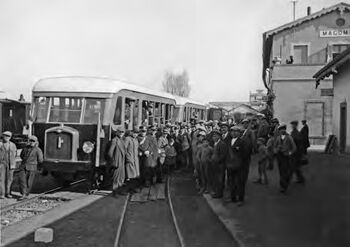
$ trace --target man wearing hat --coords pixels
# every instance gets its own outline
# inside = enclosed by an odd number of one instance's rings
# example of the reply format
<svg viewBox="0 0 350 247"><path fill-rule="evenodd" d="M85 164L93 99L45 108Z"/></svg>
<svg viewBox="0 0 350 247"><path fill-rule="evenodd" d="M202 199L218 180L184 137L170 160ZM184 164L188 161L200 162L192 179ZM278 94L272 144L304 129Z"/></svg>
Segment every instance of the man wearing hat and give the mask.
<svg viewBox="0 0 350 247"><path fill-rule="evenodd" d="M246 145L241 137L242 132L243 128L239 126L232 126L230 129L230 134L232 138L228 148L228 157L226 162L228 182L229 187L231 196L231 202L238 202L237 206L243 206L244 202L245 192L244 169L245 163L244 165L246 155L245 150Z"/></svg>
<svg viewBox="0 0 350 247"><path fill-rule="evenodd" d="M199 138L203 141L199 144L197 154L197 158L199 162L200 178L200 189L199 194L208 193L209 193L212 188L209 179L209 167L211 162L212 152L212 148L209 144L209 140L205 137L206 135L204 131L202 133L202 130L199 134Z"/></svg>
<svg viewBox="0 0 350 247"><path fill-rule="evenodd" d="M112 187L113 191L113 195L119 194L121 195L125 195L125 192L121 190L121 188L124 184L125 180L125 160L126 152L125 143L123 139L125 131L124 127L117 127L115 137L112 139L110 149L109 147L108 155L111 160L111 167L114 169L113 174L113 185Z"/></svg>
<svg viewBox="0 0 350 247"><path fill-rule="evenodd" d="M287 190L289 185L291 172L292 172L292 167L291 158L292 154L296 151L296 146L294 142L292 137L287 133L286 128L287 128L286 124L283 123L282 122L278 128L279 134L276 139L275 141L274 148L274 153L276 153L279 170L280 178L280 192L285 194Z"/></svg>
<svg viewBox="0 0 350 247"><path fill-rule="evenodd" d="M302 137L299 131L298 130L298 122L299 121L295 120L290 123L292 128L290 135L293 139L294 142L296 146L296 150L292 155L291 159L293 172L296 175L298 184L299 183L305 183L305 179L302 173L301 168L301 159L303 152L303 142Z"/></svg>
<svg viewBox="0 0 350 247"><path fill-rule="evenodd" d="M138 128L134 128L133 130L129 132L127 136L125 137L126 157L125 155L126 163L126 174L129 190L131 192L135 192L136 184L137 186L136 179L140 176L139 157L138 153L139 149L139 143L137 137L139 133L139 132Z"/></svg>
<svg viewBox="0 0 350 247"><path fill-rule="evenodd" d="M307 150L310 146L309 137L309 128L307 124L307 121L305 120L303 120L301 121L303 126L300 131L301 136L303 145L303 154L305 155L307 154Z"/></svg>
<svg viewBox="0 0 350 247"><path fill-rule="evenodd" d="M37 166L43 162L43 155L42 151L38 146L38 141L37 137L33 135L29 137L29 141L26 147L22 151L20 155L22 161L19 167L19 180L20 190L23 196L18 199L20 200L25 199L30 193L37 170Z"/></svg>
<svg viewBox="0 0 350 247"><path fill-rule="evenodd" d="M249 121L248 119L244 119L241 123L242 123L243 132L241 136L241 139L243 139L245 144L245 152L246 156L244 157L243 176L244 181L246 184L249 174L249 173L251 158L252 153L256 150L256 137L255 137L253 132L250 130Z"/></svg>
<svg viewBox="0 0 350 247"><path fill-rule="evenodd" d="M3 199L4 197L11 198L11 187L13 179L13 174L14 170L16 167L16 155L17 149L14 143L10 141L12 134L10 131L5 131L2 135L2 142L0 142L0 199Z"/></svg>
<svg viewBox="0 0 350 247"><path fill-rule="evenodd" d="M213 198L222 198L224 189L225 171L225 163L227 156L227 146L224 141L221 140L221 134L218 130L213 130L212 135L214 144L213 151L211 168L211 172L209 173L213 174L211 177L213 181L211 182L214 192L212 195Z"/></svg>

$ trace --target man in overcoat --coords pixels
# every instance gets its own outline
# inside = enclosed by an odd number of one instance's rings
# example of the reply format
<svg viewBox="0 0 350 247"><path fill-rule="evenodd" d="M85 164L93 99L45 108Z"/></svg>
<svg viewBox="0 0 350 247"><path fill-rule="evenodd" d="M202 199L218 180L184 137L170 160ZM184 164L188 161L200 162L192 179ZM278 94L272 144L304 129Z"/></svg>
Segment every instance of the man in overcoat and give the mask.
<svg viewBox="0 0 350 247"><path fill-rule="evenodd" d="M2 142L0 142L0 199L4 199L4 196L8 198L12 198L11 191L11 187L13 179L13 174L16 167L16 155L17 149L14 143L10 141L12 134L10 131L5 131L2 135Z"/></svg>
<svg viewBox="0 0 350 247"><path fill-rule="evenodd" d="M296 151L296 146L294 142L292 137L287 133L286 128L287 128L286 124L282 124L278 127L279 133L279 134L276 139L274 145L274 153L276 153L279 170L280 178L280 192L285 194L287 190L290 182L290 180L292 169L291 157L294 152Z"/></svg>
<svg viewBox="0 0 350 247"><path fill-rule="evenodd" d="M303 140L301 135L299 131L298 130L298 122L299 121L295 120L291 122L291 124L292 130L290 134L296 146L296 151L292 154L291 158L292 166L292 173L296 175L298 184L299 183L305 183L305 179L302 173L301 168L301 160L303 153L304 149L303 144Z"/></svg>
<svg viewBox="0 0 350 247"><path fill-rule="evenodd" d="M28 145L23 149L20 155L22 161L19 167L19 180L20 190L22 193L22 197L19 198L19 200L25 199L30 193L38 167L37 166L43 162L43 154L41 150L38 146L38 140L36 136L30 136Z"/></svg>
<svg viewBox="0 0 350 247"><path fill-rule="evenodd" d="M303 154L305 155L307 154L307 150L310 146L309 137L309 128L307 124L307 122L306 120L302 120L302 124L303 126L300 131L301 136L302 140L303 148Z"/></svg>
<svg viewBox="0 0 350 247"><path fill-rule="evenodd" d="M251 156L253 152L256 148L256 139L252 130L250 130L249 121L248 119L244 119L242 122L243 130L243 132L241 136L241 139L243 139L246 146L245 147L245 153L243 171L243 178L246 184L249 174L251 160Z"/></svg>
<svg viewBox="0 0 350 247"><path fill-rule="evenodd" d="M125 131L124 127L118 127L116 130L116 134L112 141L111 145L109 149L108 154L111 159L111 165L114 170L113 173L113 184L112 188L113 190L113 194L116 195L116 194L125 195L125 192L121 190L121 188L124 184L125 180L125 161L126 153L125 142L123 139Z"/></svg>
<svg viewBox="0 0 350 247"><path fill-rule="evenodd" d="M213 149L213 154L211 159L212 161L211 166L212 182L214 192L212 195L213 198L221 198L223 197L224 185L224 181L223 177L225 177L225 163L227 156L227 146L224 141L221 140L221 132L217 130L213 130L212 135L213 140L214 144Z"/></svg>
<svg viewBox="0 0 350 247"><path fill-rule="evenodd" d="M245 185L243 173L244 169L245 149L246 144L245 144L243 139L240 137L242 132L242 128L238 126L233 126L230 130L231 137L232 137L230 145L228 148L228 158L226 162L228 182L229 190L230 188L231 200L233 202L238 202L237 206L243 206L244 202L245 194Z"/></svg>
<svg viewBox="0 0 350 247"><path fill-rule="evenodd" d="M130 191L135 192L136 183L136 179L140 176L139 157L139 143L137 137L139 133L139 129L135 128L126 136L125 140L126 152L126 175L128 182Z"/></svg>

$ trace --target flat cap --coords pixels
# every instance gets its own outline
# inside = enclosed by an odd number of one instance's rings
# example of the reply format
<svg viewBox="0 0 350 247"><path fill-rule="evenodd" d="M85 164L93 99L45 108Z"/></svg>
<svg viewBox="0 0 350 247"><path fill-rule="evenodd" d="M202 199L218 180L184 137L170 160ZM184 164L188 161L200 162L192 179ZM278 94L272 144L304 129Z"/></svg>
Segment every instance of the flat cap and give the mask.
<svg viewBox="0 0 350 247"><path fill-rule="evenodd" d="M12 132L8 131L6 131L1 134L4 136L12 137Z"/></svg>
<svg viewBox="0 0 350 247"><path fill-rule="evenodd" d="M243 118L242 123L249 123L249 121L246 117L246 119L244 119Z"/></svg>
<svg viewBox="0 0 350 247"><path fill-rule="evenodd" d="M38 138L36 136L32 135L31 137L30 135L28 139L35 142L38 142Z"/></svg>
<svg viewBox="0 0 350 247"><path fill-rule="evenodd" d="M199 136L206 136L206 132L204 131L198 131L200 132L196 135Z"/></svg>
<svg viewBox="0 0 350 247"><path fill-rule="evenodd" d="M235 125L231 127L230 130L233 131L240 131L240 132L244 129L242 127L238 125Z"/></svg>
<svg viewBox="0 0 350 247"><path fill-rule="evenodd" d="M119 132L125 132L125 128L121 126L117 126L116 131Z"/></svg>
<svg viewBox="0 0 350 247"><path fill-rule="evenodd" d="M228 127L229 126L228 122L222 122L218 125L220 125L220 127L224 126Z"/></svg>
<svg viewBox="0 0 350 247"><path fill-rule="evenodd" d="M294 120L290 122L290 124L295 125L299 124L298 123L298 121L296 120Z"/></svg>
<svg viewBox="0 0 350 247"><path fill-rule="evenodd" d="M288 126L284 123L281 123L278 127L279 131L281 129L286 129L287 127Z"/></svg>

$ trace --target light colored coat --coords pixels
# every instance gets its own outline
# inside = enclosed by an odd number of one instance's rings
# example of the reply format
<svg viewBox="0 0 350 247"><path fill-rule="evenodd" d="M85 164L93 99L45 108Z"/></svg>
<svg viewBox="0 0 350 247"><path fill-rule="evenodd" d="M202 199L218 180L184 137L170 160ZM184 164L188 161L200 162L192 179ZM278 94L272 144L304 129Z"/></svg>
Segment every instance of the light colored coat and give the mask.
<svg viewBox="0 0 350 247"><path fill-rule="evenodd" d="M108 154L112 161L111 166L115 168L113 176L113 190L114 190L120 187L124 184L125 178L125 160L126 152L124 140L123 140L116 136L112 140L112 142L108 152Z"/></svg>
<svg viewBox="0 0 350 247"><path fill-rule="evenodd" d="M16 157L17 149L15 144L14 143L10 141L9 144L9 152L8 154L5 148L4 143L0 142L0 164L4 165L5 164L9 166L9 169L16 169ZM5 155L9 155L8 157L9 163L8 165L6 161L5 160Z"/></svg>
<svg viewBox="0 0 350 247"><path fill-rule="evenodd" d="M139 147L139 143L137 139L130 136L129 136L125 138L126 154L126 170L127 176L129 179L139 177L140 175L139 160L138 153Z"/></svg>

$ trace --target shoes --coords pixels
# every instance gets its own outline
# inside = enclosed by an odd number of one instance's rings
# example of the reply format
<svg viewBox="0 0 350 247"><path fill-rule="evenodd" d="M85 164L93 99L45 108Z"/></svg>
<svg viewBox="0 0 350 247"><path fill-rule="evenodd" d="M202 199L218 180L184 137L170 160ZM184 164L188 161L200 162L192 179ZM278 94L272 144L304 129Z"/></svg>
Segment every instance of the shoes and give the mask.
<svg viewBox="0 0 350 247"><path fill-rule="evenodd" d="M0 199L5 199L5 197L4 196L0 196Z"/></svg>
<svg viewBox="0 0 350 247"><path fill-rule="evenodd" d="M255 180L253 183L258 184L262 184L262 180L260 179Z"/></svg>
<svg viewBox="0 0 350 247"><path fill-rule="evenodd" d="M201 188L198 193L198 194L202 195L205 191L205 189Z"/></svg>
<svg viewBox="0 0 350 247"><path fill-rule="evenodd" d="M23 195L19 198L17 199L20 201L27 199L27 196L25 195Z"/></svg>
<svg viewBox="0 0 350 247"><path fill-rule="evenodd" d="M287 190L288 189L285 189L281 188L280 191L280 193L285 194L286 194Z"/></svg>
<svg viewBox="0 0 350 247"><path fill-rule="evenodd" d="M295 183L301 184L305 184L305 180L299 180Z"/></svg>
<svg viewBox="0 0 350 247"><path fill-rule="evenodd" d="M209 194L209 192L210 191L206 190L202 193L207 194Z"/></svg>
<svg viewBox="0 0 350 247"><path fill-rule="evenodd" d="M214 198L219 199L217 198L221 198L224 196L222 195L216 194L212 194L212 196L210 197Z"/></svg>
<svg viewBox="0 0 350 247"><path fill-rule="evenodd" d="M12 198L14 197L10 194L5 195L6 198Z"/></svg>
<svg viewBox="0 0 350 247"><path fill-rule="evenodd" d="M238 207L242 207L244 205L244 201L238 201L237 205Z"/></svg>

